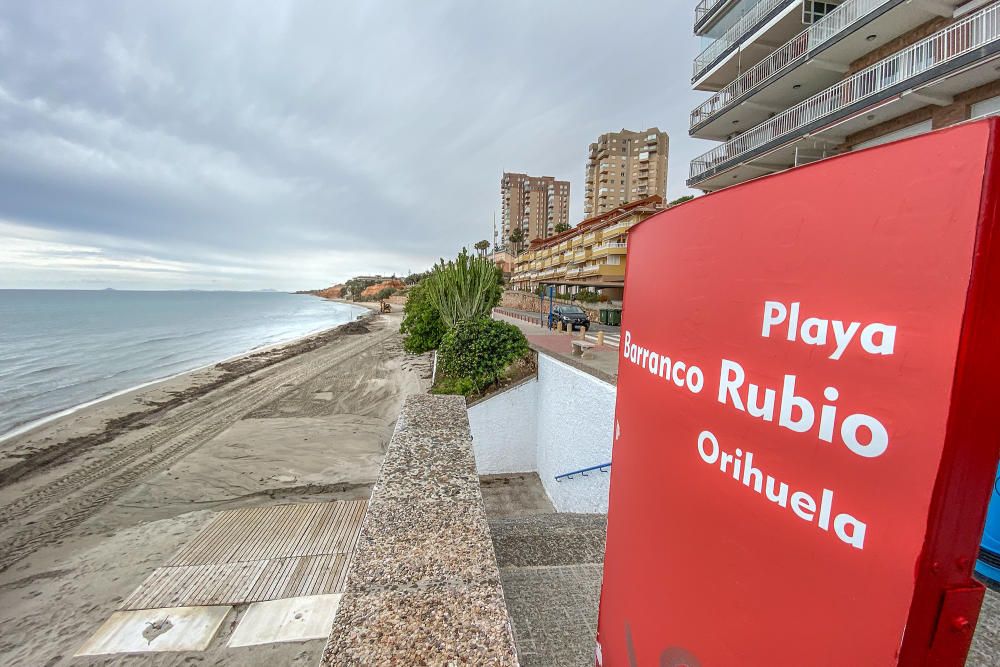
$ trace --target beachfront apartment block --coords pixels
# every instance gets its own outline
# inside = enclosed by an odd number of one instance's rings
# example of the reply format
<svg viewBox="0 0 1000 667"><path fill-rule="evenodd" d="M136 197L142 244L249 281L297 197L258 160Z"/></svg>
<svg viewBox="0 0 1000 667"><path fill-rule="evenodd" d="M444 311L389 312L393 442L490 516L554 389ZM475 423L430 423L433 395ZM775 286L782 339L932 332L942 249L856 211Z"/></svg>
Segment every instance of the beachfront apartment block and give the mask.
<svg viewBox="0 0 1000 667"><path fill-rule="evenodd" d="M586 217L603 214L629 202L653 196L666 198L667 168L669 148L669 135L654 127L638 132L624 130L604 134L589 146L589 155L586 167L584 213Z"/></svg>
<svg viewBox="0 0 1000 667"><path fill-rule="evenodd" d="M694 32L702 41L702 50L693 63L692 86L712 95L690 113L689 135L722 143L690 162L688 186L708 192L838 154L914 135L1000 111L1000 0L700 0L695 7Z"/></svg>
<svg viewBox="0 0 1000 667"><path fill-rule="evenodd" d="M539 238L546 238L554 234L558 224L569 224L569 207L570 185L569 181L561 181L549 176L536 177L521 173L512 173L504 172L501 179L501 203L502 217L500 246L506 245L511 233L516 229L521 229L526 243Z"/></svg>
<svg viewBox="0 0 1000 667"><path fill-rule="evenodd" d="M576 292L583 288L602 292L610 298L621 299L624 282L628 233L630 228L663 209L663 199L659 194L628 203L615 209L587 219L566 232L532 242L529 249L516 257L510 283L515 290L533 291L543 284L565 287L561 291Z"/></svg>

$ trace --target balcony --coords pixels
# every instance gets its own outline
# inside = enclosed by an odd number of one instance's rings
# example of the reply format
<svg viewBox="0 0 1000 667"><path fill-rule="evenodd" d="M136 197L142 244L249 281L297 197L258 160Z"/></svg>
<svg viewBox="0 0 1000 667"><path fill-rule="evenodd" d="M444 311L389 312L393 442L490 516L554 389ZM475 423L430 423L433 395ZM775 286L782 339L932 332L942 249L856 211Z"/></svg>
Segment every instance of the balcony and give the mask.
<svg viewBox="0 0 1000 667"><path fill-rule="evenodd" d="M694 30L697 35L703 27L708 25L710 17L721 15L717 10L723 5L729 4L730 0L700 0L695 9L695 13Z"/></svg>
<svg viewBox="0 0 1000 667"><path fill-rule="evenodd" d="M578 273L579 277L584 277L593 275L597 275L599 273L600 267L596 265L593 265L580 268Z"/></svg>
<svg viewBox="0 0 1000 667"><path fill-rule="evenodd" d="M691 162L688 185L701 187L711 178L708 191L767 173L782 170L795 164L794 154L798 143L824 141L835 144L854 132L891 119L930 104L950 105L953 95L997 79L991 60L1000 53L1000 4L985 8L839 82L697 158ZM716 176L738 167L739 171L723 182ZM767 163L750 163L765 155L769 156Z"/></svg>
<svg viewBox="0 0 1000 667"><path fill-rule="evenodd" d="M627 248L627 243L621 242L607 242L595 246L592 250L592 256L596 257L600 256L615 255L622 255L626 254Z"/></svg>
<svg viewBox="0 0 1000 667"><path fill-rule="evenodd" d="M598 232L591 232L583 235L583 244L590 244L594 242L598 239Z"/></svg>
<svg viewBox="0 0 1000 667"><path fill-rule="evenodd" d="M777 17L781 17L782 28L787 29L788 25L794 25L794 33L801 29L801 14L790 10L801 4L802 0L761 0L746 11L722 36L710 43L694 61L693 68L692 82L696 82L729 55L742 49L744 39L757 32L766 25L772 24ZM759 59L766 55L766 51L761 51ZM788 19L791 14L794 21ZM754 57L748 53L747 57Z"/></svg>
<svg viewBox="0 0 1000 667"><path fill-rule="evenodd" d="M605 277L623 277L625 273L625 263L623 262L619 264L602 264L598 266L598 275Z"/></svg>
<svg viewBox="0 0 1000 667"><path fill-rule="evenodd" d="M610 238L625 232L632 226L632 223L627 221L622 221L601 230L604 239Z"/></svg>
<svg viewBox="0 0 1000 667"><path fill-rule="evenodd" d="M690 134L701 138L722 140L733 133L734 126L750 127L767 119L769 114L785 109L837 82L852 62L937 16L948 7L956 6L962 0L940 0L936 8L900 0L845 0L842 4L748 69L691 112L689 120Z"/></svg>
<svg viewBox="0 0 1000 667"><path fill-rule="evenodd" d="M578 262L585 261L588 257L590 253L586 250L578 250L574 252L573 259L574 262Z"/></svg>

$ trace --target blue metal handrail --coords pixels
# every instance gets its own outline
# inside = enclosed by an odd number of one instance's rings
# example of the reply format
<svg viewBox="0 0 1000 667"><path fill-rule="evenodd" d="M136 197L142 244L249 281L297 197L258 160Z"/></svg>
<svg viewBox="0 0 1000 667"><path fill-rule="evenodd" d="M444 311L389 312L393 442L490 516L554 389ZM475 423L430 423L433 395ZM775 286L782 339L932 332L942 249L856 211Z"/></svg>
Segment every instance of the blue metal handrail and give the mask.
<svg viewBox="0 0 1000 667"><path fill-rule="evenodd" d="M555 480L558 482L564 479L570 479L575 475L579 474L585 477L588 472L599 470L602 472L609 472L612 463L606 463L574 471L555 476Z"/></svg>

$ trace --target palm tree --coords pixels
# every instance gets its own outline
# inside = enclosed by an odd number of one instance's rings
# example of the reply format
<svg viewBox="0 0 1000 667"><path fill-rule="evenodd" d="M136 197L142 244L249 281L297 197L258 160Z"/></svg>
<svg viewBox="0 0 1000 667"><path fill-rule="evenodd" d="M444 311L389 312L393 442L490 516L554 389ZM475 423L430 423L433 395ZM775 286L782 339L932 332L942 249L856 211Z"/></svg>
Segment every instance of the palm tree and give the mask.
<svg viewBox="0 0 1000 667"><path fill-rule="evenodd" d="M474 244L474 248L478 251L480 256L485 256L486 252L490 248L490 243L486 240L482 240Z"/></svg>
<svg viewBox="0 0 1000 667"><path fill-rule="evenodd" d="M509 238L510 242L514 245L515 250L515 254L519 254L520 250L520 246L525 240L525 236L523 230L520 228L516 228L510 233Z"/></svg>

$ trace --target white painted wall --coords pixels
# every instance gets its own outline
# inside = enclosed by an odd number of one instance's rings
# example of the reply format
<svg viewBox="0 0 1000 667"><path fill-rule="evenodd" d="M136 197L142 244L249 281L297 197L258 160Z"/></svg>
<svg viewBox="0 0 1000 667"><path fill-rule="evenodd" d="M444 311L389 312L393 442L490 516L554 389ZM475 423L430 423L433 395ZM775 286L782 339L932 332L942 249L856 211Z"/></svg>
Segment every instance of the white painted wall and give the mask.
<svg viewBox="0 0 1000 667"><path fill-rule="evenodd" d="M537 425L536 413L538 380L530 380L470 407L468 412L472 433L477 469L480 475L536 471Z"/></svg>
<svg viewBox="0 0 1000 667"><path fill-rule="evenodd" d="M610 475L598 471L559 482L554 481L557 475L611 461L616 390L613 386L544 354L539 353L538 379L494 396L469 408L469 417L474 440L474 449L480 474L519 472L537 472L549 497L558 512L595 512L606 513Z"/></svg>
<svg viewBox="0 0 1000 667"><path fill-rule="evenodd" d="M539 354L537 428L537 472L555 508L561 512L607 512L610 474L597 471L556 483L554 477L561 474L611 461L616 390L613 386L544 354Z"/></svg>

